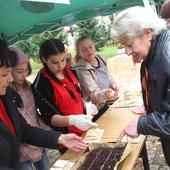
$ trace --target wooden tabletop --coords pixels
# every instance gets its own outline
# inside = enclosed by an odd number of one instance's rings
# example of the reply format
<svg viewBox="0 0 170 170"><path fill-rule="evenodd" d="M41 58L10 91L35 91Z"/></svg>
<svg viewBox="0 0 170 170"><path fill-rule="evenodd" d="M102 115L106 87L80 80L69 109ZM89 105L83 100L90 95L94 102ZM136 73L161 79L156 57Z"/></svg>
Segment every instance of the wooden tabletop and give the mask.
<svg viewBox="0 0 170 170"><path fill-rule="evenodd" d="M131 98L127 99L125 98L123 93L121 93L119 98L115 101L111 107L114 108L129 108L141 105L143 104L142 95L142 94L138 92L139 93L134 94L136 95L131 96Z"/></svg>
<svg viewBox="0 0 170 170"><path fill-rule="evenodd" d="M131 108L115 108L111 107L97 120L98 126L98 128L103 129L104 129L104 132L100 142L116 142L118 136L122 130L130 121L139 116L131 111ZM141 140L137 143L132 143L132 150L131 152L125 160L122 166L121 170L132 170L140 154L142 149L145 142L146 137L144 136L143 136L139 139ZM68 150L65 154L60 157L60 159L72 161L70 162L76 162L84 152L85 151L75 152Z"/></svg>
<svg viewBox="0 0 170 170"><path fill-rule="evenodd" d="M112 107L108 109L108 111L97 121L99 129L104 129L104 132L100 142L116 142L117 139L119 135L122 130L130 121L139 116L139 115L132 112L131 109L132 108L114 108ZM140 154L142 149L145 142L146 136L142 136L139 142L140 143L132 143L132 150L128 156L125 160L122 166L121 170L132 170Z"/></svg>
<svg viewBox="0 0 170 170"><path fill-rule="evenodd" d="M100 142L116 142L118 137L122 130L125 126L126 125L132 120L139 116L139 115L136 114L132 112L130 108L113 108L111 107L103 114L101 118L100 118L95 122L98 124L98 128L103 129L104 129L104 133L103 134Z"/></svg>

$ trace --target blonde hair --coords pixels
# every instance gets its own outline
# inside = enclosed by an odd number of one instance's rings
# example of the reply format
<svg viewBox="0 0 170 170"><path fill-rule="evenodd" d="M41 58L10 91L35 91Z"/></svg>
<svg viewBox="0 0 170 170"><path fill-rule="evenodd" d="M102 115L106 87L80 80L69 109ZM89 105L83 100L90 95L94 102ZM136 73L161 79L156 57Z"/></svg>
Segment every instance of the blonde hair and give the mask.
<svg viewBox="0 0 170 170"><path fill-rule="evenodd" d="M75 44L76 52L76 54L74 58L75 62L76 65L77 63L81 57L79 54L79 44L83 41L87 39L89 39L93 42L91 37L86 35L87 36L83 36L78 39L77 40Z"/></svg>
<svg viewBox="0 0 170 170"><path fill-rule="evenodd" d="M14 91L18 92L18 89L14 81L9 84L9 85ZM26 89L30 89L30 86L27 80L25 79L23 83L23 88ZM30 62L28 62L28 71L27 78L30 74L31 76L32 70L32 68Z"/></svg>

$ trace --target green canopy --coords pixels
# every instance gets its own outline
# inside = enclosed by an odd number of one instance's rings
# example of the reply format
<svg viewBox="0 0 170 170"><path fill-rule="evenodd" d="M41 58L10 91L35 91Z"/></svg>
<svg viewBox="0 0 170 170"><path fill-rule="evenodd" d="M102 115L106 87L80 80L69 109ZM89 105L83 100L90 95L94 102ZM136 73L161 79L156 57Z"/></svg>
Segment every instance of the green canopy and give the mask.
<svg viewBox="0 0 170 170"><path fill-rule="evenodd" d="M70 4L45 3L37 2L32 2L17 0L1 0L0 3L1 8L0 13L0 33L3 39L7 40L10 45L18 41L26 39L35 34L39 34L45 31L51 31L64 26L72 26L75 22L83 20L87 20L94 17L99 16L104 16L112 14L116 12L135 5L144 6L143 1L141 0L70 0ZM154 0L150 0L151 4Z"/></svg>

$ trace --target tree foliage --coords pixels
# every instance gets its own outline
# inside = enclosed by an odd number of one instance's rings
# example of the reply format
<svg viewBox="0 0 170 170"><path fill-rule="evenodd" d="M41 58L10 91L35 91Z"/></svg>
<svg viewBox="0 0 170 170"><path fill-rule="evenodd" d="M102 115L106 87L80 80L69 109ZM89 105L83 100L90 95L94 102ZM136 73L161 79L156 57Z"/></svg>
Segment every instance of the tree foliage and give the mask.
<svg viewBox="0 0 170 170"><path fill-rule="evenodd" d="M109 37L108 38L109 33L108 35L108 30L104 25L100 24L99 23L97 18L94 19L93 19L86 21L78 22L75 27L74 30L77 34L76 39L82 36L86 36L86 35L91 37L95 44L96 50L98 51L104 47L106 43L107 42Z"/></svg>
<svg viewBox="0 0 170 170"><path fill-rule="evenodd" d="M46 40L52 38L56 38L60 39L63 43L68 44L67 39L67 34L64 34L63 28L59 28L61 29L58 29L52 32L51 31L45 32L41 34L37 35L35 35L26 40L20 41L14 44L13 46L17 47L23 51L23 52L27 54L29 58L31 58L35 61L39 62L40 61L39 56L39 49L42 43Z"/></svg>

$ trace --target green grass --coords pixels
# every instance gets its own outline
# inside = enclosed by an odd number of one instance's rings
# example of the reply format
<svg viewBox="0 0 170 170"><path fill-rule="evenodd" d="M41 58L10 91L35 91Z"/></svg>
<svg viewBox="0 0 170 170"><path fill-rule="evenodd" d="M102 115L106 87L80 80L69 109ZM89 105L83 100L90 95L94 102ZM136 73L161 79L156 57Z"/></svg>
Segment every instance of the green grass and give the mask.
<svg viewBox="0 0 170 170"><path fill-rule="evenodd" d="M100 54L107 58L109 58L115 56L117 52L117 46L110 45L105 47L104 46L103 51L102 49L99 53L98 51L97 54Z"/></svg>
<svg viewBox="0 0 170 170"><path fill-rule="evenodd" d="M109 58L115 56L117 52L117 46L111 45L107 46L105 46L100 52L96 52L96 53L101 55L107 58ZM31 65L33 70L40 70L38 69L42 68L42 64L40 63L35 62L31 60ZM74 57L76 53L74 49L71 49L70 51L73 57Z"/></svg>
<svg viewBox="0 0 170 170"><path fill-rule="evenodd" d="M42 63L38 63L32 60L31 59L31 64L32 70L40 70L38 69L42 68Z"/></svg>
<svg viewBox="0 0 170 170"><path fill-rule="evenodd" d="M113 45L108 45L110 46L106 46L100 51L95 53L100 54L107 58L115 56L117 52L117 46ZM76 50L72 49L70 51L73 57L74 57L76 52L74 51Z"/></svg>

